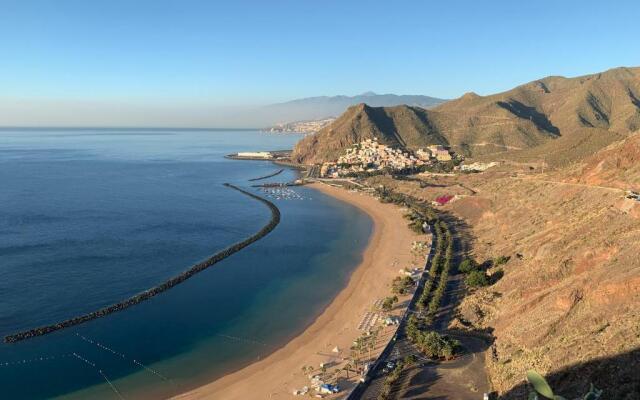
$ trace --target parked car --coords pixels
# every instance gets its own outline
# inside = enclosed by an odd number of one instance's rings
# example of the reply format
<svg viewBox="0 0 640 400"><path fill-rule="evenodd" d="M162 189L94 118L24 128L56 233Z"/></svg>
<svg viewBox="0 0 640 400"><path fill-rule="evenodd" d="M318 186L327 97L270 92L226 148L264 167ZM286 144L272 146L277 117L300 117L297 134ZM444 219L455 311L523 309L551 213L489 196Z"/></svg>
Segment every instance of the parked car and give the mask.
<svg viewBox="0 0 640 400"><path fill-rule="evenodd" d="M393 361L388 361L385 366L383 370L384 373L388 373L394 369L395 369L396 365L397 364Z"/></svg>
<svg viewBox="0 0 640 400"><path fill-rule="evenodd" d="M362 375L367 375L370 369L373 364L373 363L370 362L365 364L362 373Z"/></svg>
<svg viewBox="0 0 640 400"><path fill-rule="evenodd" d="M337 393L340 391L339 386L335 385L327 384L322 384L319 389L320 393L328 394Z"/></svg>

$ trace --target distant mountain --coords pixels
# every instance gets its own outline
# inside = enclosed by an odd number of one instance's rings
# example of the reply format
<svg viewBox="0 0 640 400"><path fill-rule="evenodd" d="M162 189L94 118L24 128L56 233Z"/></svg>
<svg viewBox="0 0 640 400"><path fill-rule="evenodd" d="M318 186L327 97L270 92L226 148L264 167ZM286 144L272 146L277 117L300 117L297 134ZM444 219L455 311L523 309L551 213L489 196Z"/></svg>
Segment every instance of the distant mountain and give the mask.
<svg viewBox="0 0 640 400"><path fill-rule="evenodd" d="M378 107L383 106L394 106L403 104L420 107L427 108L440 104L447 100L427 96L415 95L377 94L373 92L367 92L360 95L352 96L322 96L298 99L282 103L269 105L264 107L261 112L269 117L275 123L308 120L317 120L329 117L337 117L347 110L348 107L361 103L365 103L370 106Z"/></svg>
<svg viewBox="0 0 640 400"><path fill-rule="evenodd" d="M567 163L581 159L610 144L627 136L640 127L640 68L617 68L602 73L573 78L549 77L522 85L506 92L488 96L481 96L471 93L429 109L405 106L386 108L365 107L361 106L351 108L345 114L313 136L307 137L296 146L293 156L301 162L318 162L333 158L343 149L361 138L376 134L383 141L412 147L438 142L445 142L459 152L472 157L500 153L512 157L544 159L551 164Z"/></svg>

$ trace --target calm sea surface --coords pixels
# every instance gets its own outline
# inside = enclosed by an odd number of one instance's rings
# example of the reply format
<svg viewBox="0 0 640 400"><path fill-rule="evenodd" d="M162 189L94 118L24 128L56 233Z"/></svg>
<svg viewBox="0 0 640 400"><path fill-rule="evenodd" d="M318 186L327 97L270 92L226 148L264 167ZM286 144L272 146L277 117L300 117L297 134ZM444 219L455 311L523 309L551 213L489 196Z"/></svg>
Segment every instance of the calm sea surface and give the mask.
<svg viewBox="0 0 640 400"><path fill-rule="evenodd" d="M0 336L71 317L114 303L166 280L221 249L252 234L269 220L270 212L264 205L222 185L227 181L261 194L247 179L266 175L282 168L267 162L231 161L222 156L240 150L289 149L301 136L266 135L255 131L189 130L61 129L0 130ZM160 399L192 388L268 355L309 325L346 284L371 234L371 220L359 210L307 188L294 188L301 199L271 199L282 211L282 221L271 234L165 293L122 312L46 336L14 344L0 343L0 387L2 399L117 399L121 397L128 399ZM267 181L289 181L298 175L291 169Z"/></svg>

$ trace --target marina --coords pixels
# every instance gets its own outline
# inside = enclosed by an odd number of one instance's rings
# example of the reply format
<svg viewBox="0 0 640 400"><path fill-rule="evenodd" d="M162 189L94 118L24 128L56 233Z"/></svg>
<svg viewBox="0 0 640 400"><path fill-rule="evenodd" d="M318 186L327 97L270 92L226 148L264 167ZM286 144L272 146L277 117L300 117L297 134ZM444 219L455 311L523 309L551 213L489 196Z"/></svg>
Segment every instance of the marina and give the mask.
<svg viewBox="0 0 640 400"><path fill-rule="evenodd" d="M294 189L284 186L277 186L275 187L263 187L260 189L261 193L264 197L276 200L309 200L313 198L309 197L306 197L302 195Z"/></svg>

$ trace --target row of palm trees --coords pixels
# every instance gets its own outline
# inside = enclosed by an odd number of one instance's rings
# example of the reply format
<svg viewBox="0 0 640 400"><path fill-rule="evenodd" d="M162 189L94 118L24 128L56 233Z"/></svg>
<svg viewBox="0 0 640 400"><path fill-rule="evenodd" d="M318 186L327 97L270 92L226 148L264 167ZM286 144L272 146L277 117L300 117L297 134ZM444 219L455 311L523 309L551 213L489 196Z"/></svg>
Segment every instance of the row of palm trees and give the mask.
<svg viewBox="0 0 640 400"><path fill-rule="evenodd" d="M435 250L433 258L431 259L431 263L429 271L429 277L425 285L420 297L417 302L417 306L420 311L424 310L427 307L429 298L435 282L435 277L439 274L443 254L448 246L446 240L445 230L440 220L434 224L434 234L436 242Z"/></svg>
<svg viewBox="0 0 640 400"><path fill-rule="evenodd" d="M441 235L442 233L444 237L443 241L446 248L439 275L438 286L434 292L428 307L428 317L432 320L440 306L441 301L444 295L446 288L452 263L453 251L453 242L451 233L444 221L439 221ZM429 278L433 279L436 277L431 277Z"/></svg>
<svg viewBox="0 0 640 400"><path fill-rule="evenodd" d="M326 364L321 364L318 368L308 365L303 365L301 369L304 375L312 376L313 375L319 375L320 380L327 383L336 384L339 378L344 374L345 378L349 379L350 373L361 374L364 372L366 364L373 360L373 354L379 343L380 335L382 331L382 327L377 327L376 329L362 335L356 339L350 349L350 353L347 359L347 363L337 370L328 371Z"/></svg>

